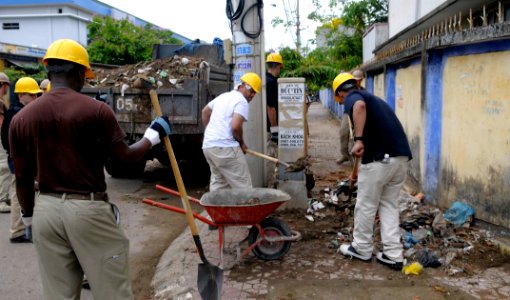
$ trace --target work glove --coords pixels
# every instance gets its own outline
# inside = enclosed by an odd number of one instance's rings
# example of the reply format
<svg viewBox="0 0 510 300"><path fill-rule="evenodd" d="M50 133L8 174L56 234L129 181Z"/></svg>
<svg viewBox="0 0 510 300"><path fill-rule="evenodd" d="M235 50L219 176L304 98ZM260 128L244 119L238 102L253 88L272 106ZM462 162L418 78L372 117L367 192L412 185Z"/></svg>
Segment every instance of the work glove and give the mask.
<svg viewBox="0 0 510 300"><path fill-rule="evenodd" d="M278 126L272 126L271 128L270 126L271 137L271 141L277 143L278 143L278 137L279 135Z"/></svg>
<svg viewBox="0 0 510 300"><path fill-rule="evenodd" d="M150 141L152 146L159 144L163 138L171 134L171 126L168 117L163 116L157 118L153 120L149 128L145 131L144 138L146 138Z"/></svg>

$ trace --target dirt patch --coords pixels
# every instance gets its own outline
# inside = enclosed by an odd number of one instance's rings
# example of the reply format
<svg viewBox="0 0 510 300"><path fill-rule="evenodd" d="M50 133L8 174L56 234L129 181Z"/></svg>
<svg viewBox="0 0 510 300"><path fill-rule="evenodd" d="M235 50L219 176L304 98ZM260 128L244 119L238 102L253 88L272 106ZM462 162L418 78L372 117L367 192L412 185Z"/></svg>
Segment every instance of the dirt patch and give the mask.
<svg viewBox="0 0 510 300"><path fill-rule="evenodd" d="M510 256L501 252L498 247L487 237L491 234L483 229L473 226L455 227L448 223L439 231L432 227L434 216L443 213L436 208L421 204L414 205L412 212L408 209L401 213L401 227L406 227L410 234L414 234L415 237L421 234L426 236L419 239L416 244L412 244L404 249L408 262L422 262L426 267L435 268L451 276L468 276L481 273L489 268L504 266L510 266ZM302 235L301 241L295 244L300 248L299 253L305 258L309 258L319 254L334 254L342 243L352 241L352 234L354 221L353 214L356 200L354 195L349 201L347 196L339 193L337 203L332 205L330 195L346 171L340 171L336 173L316 177L316 187L312 193L318 201L323 204L324 208L311 212L304 209L295 209L274 212L275 216L283 220L294 230L299 231ZM378 217L375 219L374 244L376 252L382 250L380 238ZM304 216L309 215L313 217L313 223ZM406 233L405 229L401 228L403 237ZM412 230L407 227L413 225Z"/></svg>
<svg viewBox="0 0 510 300"><path fill-rule="evenodd" d="M133 193L121 194L116 202L122 212L121 223L130 241L130 274L132 281L132 288L135 299L140 300L153 299L154 293L151 283L159 260L172 241L180 235L186 227L187 223L184 215L148 205L141 202L146 198L179 207L183 207L179 198L159 191L154 188L157 183L175 190L178 190L174 183L169 181L171 170L159 164L153 164L149 163L143 176L140 180L144 181L140 189ZM204 190L203 186L188 186L187 193L191 196L200 197ZM201 212L203 208L192 205L195 211Z"/></svg>

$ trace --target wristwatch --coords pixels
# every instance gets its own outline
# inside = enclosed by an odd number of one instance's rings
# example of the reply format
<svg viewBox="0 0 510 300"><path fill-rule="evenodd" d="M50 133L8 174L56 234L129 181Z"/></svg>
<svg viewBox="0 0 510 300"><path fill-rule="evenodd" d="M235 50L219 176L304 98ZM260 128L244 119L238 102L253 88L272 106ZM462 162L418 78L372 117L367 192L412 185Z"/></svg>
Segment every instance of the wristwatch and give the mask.
<svg viewBox="0 0 510 300"><path fill-rule="evenodd" d="M359 139L359 141L363 141L363 137L361 136L355 136L354 139L354 141L358 141Z"/></svg>

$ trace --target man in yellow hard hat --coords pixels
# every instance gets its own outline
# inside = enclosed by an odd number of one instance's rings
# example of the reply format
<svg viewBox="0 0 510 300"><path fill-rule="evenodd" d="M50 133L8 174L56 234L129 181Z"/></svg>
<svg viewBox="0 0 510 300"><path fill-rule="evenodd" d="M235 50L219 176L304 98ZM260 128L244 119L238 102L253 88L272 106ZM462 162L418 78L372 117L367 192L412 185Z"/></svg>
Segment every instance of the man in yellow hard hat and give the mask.
<svg viewBox="0 0 510 300"><path fill-rule="evenodd" d="M349 150L354 145L350 131L349 120L348 115L344 114L341 120L340 133L340 158L336 161L338 164L342 164L348 161L352 164L353 163L353 159L352 155ZM364 78L364 72L360 69L356 69L351 72L353 77L356 81L357 87L359 89L364 89L361 85L361 83Z"/></svg>
<svg viewBox="0 0 510 300"><path fill-rule="evenodd" d="M262 85L260 77L256 74L252 72L248 72L240 78L240 82L234 90L221 94L206 105L202 111L202 122L205 128L203 144L202 148L205 157L210 167L211 175L209 191L221 189L232 188L252 188L252 182L246 159L243 155L248 148L245 142L243 134L243 123L248 120L249 112L249 103L257 93L259 93Z"/></svg>
<svg viewBox="0 0 510 300"><path fill-rule="evenodd" d="M11 212L9 191L12 178L12 176L8 168L8 157L6 151L0 147L0 213L7 213ZM2 124L4 119L4 115L7 110L6 101L5 97L9 94L10 88L10 80L8 76L4 73L0 71L0 128Z"/></svg>
<svg viewBox="0 0 510 300"><path fill-rule="evenodd" d="M278 141L279 137L278 116L278 83L277 81L283 67L283 57L278 53L269 53L266 58L266 111L267 115L266 128L268 136L268 140L266 154L273 157L277 157L278 153ZM275 163L270 162L266 162L266 169L267 187L274 187L276 183Z"/></svg>
<svg viewBox="0 0 510 300"><path fill-rule="evenodd" d="M14 174L13 163L9 153L9 139L8 134L12 118L24 107L34 101L42 91L37 83L33 78L27 77L22 77L16 81L14 92L17 94L19 101L15 104L5 113L5 117L1 127L1 140L3 147L8 152L8 163L11 174ZM16 189L16 181L14 176L10 187L11 203L11 208L10 243L28 243L32 241L31 227L27 227L23 224Z"/></svg>
<svg viewBox="0 0 510 300"><path fill-rule="evenodd" d="M359 177L354 175L349 178L352 183L358 182L358 188L357 199L354 211L354 227L352 244L342 244L339 250L343 255L353 257L365 261L372 261L373 247L374 219L378 211L381 227L381 239L383 247L382 252L378 252L376 256L377 261L395 270L401 270L403 266L403 247L400 240L399 215L399 194L405 180L408 168L408 161L413 158L406 135L402 126L391 107L383 100L363 90L358 89L356 79L349 73L341 73L334 80L332 85L335 99L338 103L344 104L344 111L352 121L355 143L351 150L352 154L361 159L361 166L359 170Z"/></svg>
<svg viewBox="0 0 510 300"><path fill-rule="evenodd" d="M45 299L79 299L82 281L85 274L89 282L94 299L133 299L129 271L129 241L120 226L116 206L109 201L104 171L106 157L111 157L121 161L132 162L139 160L164 137L170 134L170 124L167 117L156 118L147 129L142 139L131 145L127 145L124 132L120 127L112 110L108 105L80 93L86 78L93 78L94 74L90 66L88 53L82 45L71 39L59 39L50 45L42 61L47 68L52 87L50 93L45 94L16 114L12 120L9 134L10 142L10 153L13 160L17 184L17 193L22 212L23 223L27 226L33 226L33 239L38 258ZM38 183L39 190L35 194L34 177Z"/></svg>
<svg viewBox="0 0 510 300"><path fill-rule="evenodd" d="M270 140L275 143L279 142L278 141L278 83L277 81L283 67L283 61L282 56L278 53L269 53L266 58L267 69L266 74L266 99L267 121L267 129L270 134Z"/></svg>

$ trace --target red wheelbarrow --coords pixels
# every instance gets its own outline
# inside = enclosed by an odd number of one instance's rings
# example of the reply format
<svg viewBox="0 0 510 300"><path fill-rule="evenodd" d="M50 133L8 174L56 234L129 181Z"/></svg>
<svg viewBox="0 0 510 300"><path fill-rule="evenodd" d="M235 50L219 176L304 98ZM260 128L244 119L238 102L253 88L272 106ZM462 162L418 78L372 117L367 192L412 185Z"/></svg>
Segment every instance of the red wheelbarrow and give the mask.
<svg viewBox="0 0 510 300"><path fill-rule="evenodd" d="M265 260L275 260L281 258L289 251L292 242L301 238L300 232L290 230L286 223L276 217L267 217L280 206L292 198L287 193L275 189L263 188L254 188L250 189L231 189L219 190L205 193L200 200L188 196L191 201L205 208L212 220L193 212L194 218L212 226L218 226L220 257L222 261L224 226L243 226L252 225L247 238L249 245L241 255L238 247L238 260L250 252L259 258ZM183 214L187 214L185 210L179 207L161 203L148 199L143 199L144 203ZM156 189L175 196L180 196L179 192L157 184Z"/></svg>

